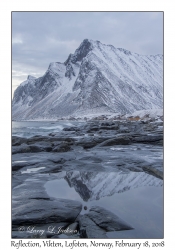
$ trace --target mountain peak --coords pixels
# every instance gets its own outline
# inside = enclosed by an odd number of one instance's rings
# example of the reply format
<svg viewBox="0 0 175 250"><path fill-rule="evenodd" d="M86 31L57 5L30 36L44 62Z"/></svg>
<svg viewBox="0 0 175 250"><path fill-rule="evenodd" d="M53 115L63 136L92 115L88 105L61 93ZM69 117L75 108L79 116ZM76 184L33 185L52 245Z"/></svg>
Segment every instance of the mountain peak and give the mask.
<svg viewBox="0 0 175 250"><path fill-rule="evenodd" d="M50 64L44 76L37 79L29 75L27 80L20 85L15 92L12 105L13 119L33 119L41 117L45 118L54 118L72 115L74 116L86 114L115 112L123 114L132 113L137 110L162 108L163 102L163 57L158 55L154 56L143 56L121 48L116 48L111 45L106 45L98 41L94 41L90 39L84 39L80 45L75 51L74 54L70 54L64 63L55 62Z"/></svg>
<svg viewBox="0 0 175 250"><path fill-rule="evenodd" d="M92 40L88 39L84 39L82 43L80 45L75 51L74 55L72 57L71 61L74 63L79 62L92 50L94 46L93 45L94 42Z"/></svg>

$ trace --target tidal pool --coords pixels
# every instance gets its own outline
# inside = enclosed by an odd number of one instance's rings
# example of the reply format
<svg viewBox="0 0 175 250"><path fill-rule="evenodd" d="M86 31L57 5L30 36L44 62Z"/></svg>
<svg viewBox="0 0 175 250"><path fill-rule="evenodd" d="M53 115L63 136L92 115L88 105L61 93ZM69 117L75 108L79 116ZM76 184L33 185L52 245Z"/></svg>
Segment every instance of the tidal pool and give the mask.
<svg viewBox="0 0 175 250"><path fill-rule="evenodd" d="M86 172L72 171L68 172L64 171L59 174L57 179L46 182L45 187L47 194L52 197L68 199L80 201L83 205L82 214L88 213L91 206L100 206L114 213L133 227L133 230L119 231L107 232L107 236L110 238L163 238L163 181L155 177L145 173L139 172L131 172L126 174L113 172L114 173L98 172Z"/></svg>

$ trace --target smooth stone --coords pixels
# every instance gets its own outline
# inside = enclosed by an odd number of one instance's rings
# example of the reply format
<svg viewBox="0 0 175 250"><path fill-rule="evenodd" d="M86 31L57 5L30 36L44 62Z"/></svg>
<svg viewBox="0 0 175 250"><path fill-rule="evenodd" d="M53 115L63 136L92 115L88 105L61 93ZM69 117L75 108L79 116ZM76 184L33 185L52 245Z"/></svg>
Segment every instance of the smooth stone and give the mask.
<svg viewBox="0 0 175 250"><path fill-rule="evenodd" d="M50 238L56 235L61 234L60 229L60 228L64 230L68 225L70 223L66 222L62 222L60 223L42 224L28 225L27 227L26 225L22 226L18 226L14 228L13 229L12 234L12 238L40 238L44 239L46 238Z"/></svg>
<svg viewBox="0 0 175 250"><path fill-rule="evenodd" d="M59 223L47 224L43 226L46 227L46 237L48 238L52 238L52 237L63 233L62 232L61 230L65 230L69 224L68 222L60 222L62 223Z"/></svg>
<svg viewBox="0 0 175 250"><path fill-rule="evenodd" d="M44 224L52 223L65 222L74 222L74 221L79 214L82 208L82 204L80 202L71 200L61 199L48 200L42 199L27 199L25 204L18 206L12 210L12 224L15 225L23 225Z"/></svg>
<svg viewBox="0 0 175 250"><path fill-rule="evenodd" d="M12 149L12 154L23 153L27 153L31 152L31 150L29 146L27 144L23 143L19 146L13 146Z"/></svg>
<svg viewBox="0 0 175 250"><path fill-rule="evenodd" d="M12 162L12 171L16 171L21 169L22 168L29 166L35 165L37 163L27 162Z"/></svg>
<svg viewBox="0 0 175 250"><path fill-rule="evenodd" d="M77 220L79 223L79 228L80 238L107 238L105 230L101 228L95 223L86 215L79 215L77 219Z"/></svg>
<svg viewBox="0 0 175 250"><path fill-rule="evenodd" d="M78 222L75 222L71 224L65 229L65 233L63 234L70 235L77 234L78 232Z"/></svg>
<svg viewBox="0 0 175 250"><path fill-rule="evenodd" d="M97 206L93 206L89 211L89 213L87 214L90 219L92 220L99 226L107 231L113 231L128 230L133 229L131 226L121 219L118 216L111 212L101 207Z"/></svg>

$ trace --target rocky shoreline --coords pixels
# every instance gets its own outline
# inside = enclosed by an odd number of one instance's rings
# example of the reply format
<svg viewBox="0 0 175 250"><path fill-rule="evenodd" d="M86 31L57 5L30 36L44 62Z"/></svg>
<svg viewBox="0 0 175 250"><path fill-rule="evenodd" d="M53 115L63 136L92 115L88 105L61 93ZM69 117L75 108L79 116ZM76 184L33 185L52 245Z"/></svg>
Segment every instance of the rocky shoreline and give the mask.
<svg viewBox="0 0 175 250"><path fill-rule="evenodd" d="M80 213L84 208L80 201L57 198L50 197L46 192L44 185L47 181L57 178L57 174L63 171L88 171L125 173L134 172L146 173L163 181L163 161L159 154L162 155L163 145L163 121L135 121L131 120L119 121L106 121L92 120L80 125L66 128L57 133L51 133L46 136L37 135L29 138L12 136L12 238L58 238L62 237L73 238L106 238L106 232L122 230L132 230L133 226L129 224L110 211L99 206L93 206L84 214ZM32 227L35 232L31 233ZM64 234L61 230L65 230Z"/></svg>

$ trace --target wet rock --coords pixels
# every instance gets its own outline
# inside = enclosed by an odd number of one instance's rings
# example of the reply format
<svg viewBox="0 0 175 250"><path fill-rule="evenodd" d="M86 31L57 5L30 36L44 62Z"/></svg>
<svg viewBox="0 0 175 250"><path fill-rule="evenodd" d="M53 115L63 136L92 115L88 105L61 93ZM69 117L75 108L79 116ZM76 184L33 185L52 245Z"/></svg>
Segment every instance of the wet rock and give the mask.
<svg viewBox="0 0 175 250"><path fill-rule="evenodd" d="M23 153L27 153L31 152L31 150L29 146L24 143L23 143L19 146L13 146L12 149L12 154Z"/></svg>
<svg viewBox="0 0 175 250"><path fill-rule="evenodd" d="M94 163L101 163L102 161L102 159L98 157L92 156L86 156L81 158L78 160L87 161L92 161Z"/></svg>
<svg viewBox="0 0 175 250"><path fill-rule="evenodd" d="M72 151L70 152L61 152L58 154L53 153L48 155L48 160L54 163L62 164L67 161L71 161L76 159L75 155Z"/></svg>
<svg viewBox="0 0 175 250"><path fill-rule="evenodd" d="M79 215L77 219L77 220L79 223L79 228L80 238L107 238L105 230L101 228L95 223L86 215Z"/></svg>
<svg viewBox="0 0 175 250"><path fill-rule="evenodd" d="M163 171L162 171L151 166L145 166L141 169L143 169L144 172L145 170L145 172L154 176L163 180Z"/></svg>
<svg viewBox="0 0 175 250"><path fill-rule="evenodd" d="M26 175L22 174L23 175L20 174L18 175L13 176L13 179L15 182L21 180L22 182L22 184L12 189L12 210L14 209L17 211L19 207L24 206L24 207L27 206L27 202L30 200L39 200L37 201L44 200L52 200L46 193L44 189L43 184L46 181L44 180L39 180L33 177L33 178L28 179Z"/></svg>
<svg viewBox="0 0 175 250"><path fill-rule="evenodd" d="M91 133L97 131L99 131L100 127L99 129L99 126L93 126L95 127L90 127L87 131L87 133Z"/></svg>
<svg viewBox="0 0 175 250"><path fill-rule="evenodd" d="M13 177L12 182L12 189L17 186L23 183L23 178L22 180L21 176L19 176L15 174L15 176L12 172L12 179Z"/></svg>
<svg viewBox="0 0 175 250"><path fill-rule="evenodd" d="M19 146L24 143L26 142L26 138L24 138L16 136L12 136L12 146Z"/></svg>
<svg viewBox="0 0 175 250"><path fill-rule="evenodd" d="M13 146L12 149L12 154L23 153L30 153L28 152L33 153L31 152L35 153L39 152L46 151L48 152L52 150L52 147L50 142L43 142L45 141L36 142L32 144L30 143L26 140L26 143L23 143L19 146ZM27 143L29 144L26 144Z"/></svg>
<svg viewBox="0 0 175 250"><path fill-rule="evenodd" d="M89 218L93 221L99 226L107 231L115 231L128 230L133 229L131 226L121 219L118 216L111 212L101 207L97 206L93 206L89 211L89 213L87 214Z"/></svg>
<svg viewBox="0 0 175 250"><path fill-rule="evenodd" d="M61 199L56 199L50 200L40 199L32 198L34 199L30 199L26 200L26 203L22 203L21 205L14 208L13 207L12 216L12 224L15 225L25 225L46 224L52 223L67 222L74 222L74 221L79 214L82 208L82 206L80 202L71 200Z"/></svg>
<svg viewBox="0 0 175 250"><path fill-rule="evenodd" d="M112 139L106 140L97 146L107 146L122 145L126 145L130 144L130 139L127 137L117 137Z"/></svg>
<svg viewBox="0 0 175 250"><path fill-rule="evenodd" d="M47 136L39 135L35 135L35 136L28 138L27 138L26 142L28 145L31 144L38 142L44 141L48 141L48 139L56 140L54 138Z"/></svg>
<svg viewBox="0 0 175 250"><path fill-rule="evenodd" d="M53 137L57 135L56 133L50 133L47 135L52 136L53 136Z"/></svg>
<svg viewBox="0 0 175 250"><path fill-rule="evenodd" d="M78 222L75 222L71 224L66 228L65 227L64 234L69 235L77 234L78 232Z"/></svg>
<svg viewBox="0 0 175 250"><path fill-rule="evenodd" d="M94 137L90 136L92 137L85 137L80 139L76 142L75 143L76 146L81 146L85 149L93 148L94 147L98 144L110 138L108 137L96 137L92 136Z"/></svg>
<svg viewBox="0 0 175 250"><path fill-rule="evenodd" d="M46 173L50 174L54 173L58 173L62 171L62 166L57 166L53 167L47 168L42 171L42 173Z"/></svg>
<svg viewBox="0 0 175 250"><path fill-rule="evenodd" d="M108 124L108 126L104 126L104 125L100 127L100 129L105 130L118 130L119 128L120 127L116 125L112 125L112 126Z"/></svg>
<svg viewBox="0 0 175 250"><path fill-rule="evenodd" d="M75 221L76 218L79 214L82 208L82 204L80 202L71 200L63 199L58 199L50 198L47 194L45 190L44 185L47 180L52 177L44 174L41 179L37 179L35 174L29 178L25 175L21 175L21 179L23 179L23 184L19 185L12 189L12 227L15 228L15 227L40 224L45 224L65 222L71 223Z"/></svg>
<svg viewBox="0 0 175 250"><path fill-rule="evenodd" d="M31 152L35 152L36 149L37 151L38 152L43 151L50 152L52 149L52 144L50 142L40 141L36 143L30 145Z"/></svg>
<svg viewBox="0 0 175 250"><path fill-rule="evenodd" d="M37 145L30 145L29 148L30 148L30 152L31 152L35 153L45 151L44 148L41 147Z"/></svg>
<svg viewBox="0 0 175 250"><path fill-rule="evenodd" d="M67 222L59 222L61 223L57 223L44 225L46 233L46 238L52 238L52 237L63 233L61 232L66 229L68 227L69 223Z"/></svg>
<svg viewBox="0 0 175 250"><path fill-rule="evenodd" d="M97 142L92 139L93 138L87 137L89 138L84 138L75 143L76 146L81 146L85 149L91 148L97 145Z"/></svg>
<svg viewBox="0 0 175 250"><path fill-rule="evenodd" d="M146 136L141 136L132 138L132 142L139 143L154 144L158 144L162 145L163 139L163 135L144 135Z"/></svg>
<svg viewBox="0 0 175 250"><path fill-rule="evenodd" d="M76 127L66 127L68 128L63 128L63 131L77 131L75 132L80 131L80 128Z"/></svg>
<svg viewBox="0 0 175 250"><path fill-rule="evenodd" d="M65 229L69 224L70 223L66 223L62 222L60 223L42 224L29 225L27 226L25 225L13 228L12 234L12 238L40 238L44 239L46 238L50 238L61 233L60 231Z"/></svg>
<svg viewBox="0 0 175 250"><path fill-rule="evenodd" d="M58 144L57 146L53 148L53 152L66 152L71 150L71 145L70 147L69 143L65 142L61 142L59 146Z"/></svg>
<svg viewBox="0 0 175 250"><path fill-rule="evenodd" d="M48 159L54 163L61 164L63 164L67 161L63 158L58 156Z"/></svg>
<svg viewBox="0 0 175 250"><path fill-rule="evenodd" d="M22 231L21 231L17 229L16 231L12 231L12 239L19 239L32 238L30 239L35 238L39 238L42 237L38 234L34 235L36 234L32 234L28 232Z"/></svg>
<svg viewBox="0 0 175 250"><path fill-rule="evenodd" d="M29 166L35 165L35 161L34 163L30 162L24 162L26 161L22 162L13 162L12 165L12 171L16 171L21 169L22 168Z"/></svg>

